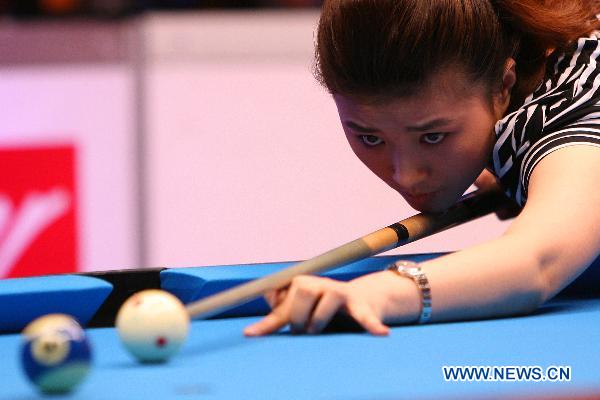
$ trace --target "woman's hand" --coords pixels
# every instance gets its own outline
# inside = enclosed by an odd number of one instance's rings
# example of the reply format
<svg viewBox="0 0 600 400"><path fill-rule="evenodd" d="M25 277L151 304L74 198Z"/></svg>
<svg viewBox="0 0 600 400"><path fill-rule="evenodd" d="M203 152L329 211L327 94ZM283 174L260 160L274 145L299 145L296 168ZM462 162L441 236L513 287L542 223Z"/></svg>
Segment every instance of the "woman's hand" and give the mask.
<svg viewBox="0 0 600 400"><path fill-rule="evenodd" d="M506 206L496 211L495 213L500 220L505 220L513 218L519 215L521 211L521 207L516 203L507 197ZM485 168L473 184L479 189L486 189L490 188L494 186L499 186L496 177L490 172Z"/></svg>
<svg viewBox="0 0 600 400"><path fill-rule="evenodd" d="M338 311L348 314L367 331L374 335L382 336L389 334L389 329L384 323L397 323L415 321L420 311L420 298L415 284L409 279L400 277L388 270L364 276L349 282L342 282L326 278L311 276L297 276L288 287L267 293L265 297L272 309L271 313L255 324L246 328L244 332L246 336L258 336L272 333L289 324L293 333L303 333L316 334L324 329Z"/></svg>

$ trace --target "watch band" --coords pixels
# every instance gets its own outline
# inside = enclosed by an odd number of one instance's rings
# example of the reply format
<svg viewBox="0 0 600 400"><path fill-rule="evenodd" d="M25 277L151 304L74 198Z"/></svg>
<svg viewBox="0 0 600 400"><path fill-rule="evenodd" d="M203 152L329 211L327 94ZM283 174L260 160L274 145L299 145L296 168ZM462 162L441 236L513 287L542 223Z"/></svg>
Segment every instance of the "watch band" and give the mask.
<svg viewBox="0 0 600 400"><path fill-rule="evenodd" d="M394 272L400 276L408 278L414 281L419 290L421 298L421 311L418 322L420 324L428 323L431 318L432 302L431 289L426 275L417 263L411 261L399 260L387 266L387 269Z"/></svg>

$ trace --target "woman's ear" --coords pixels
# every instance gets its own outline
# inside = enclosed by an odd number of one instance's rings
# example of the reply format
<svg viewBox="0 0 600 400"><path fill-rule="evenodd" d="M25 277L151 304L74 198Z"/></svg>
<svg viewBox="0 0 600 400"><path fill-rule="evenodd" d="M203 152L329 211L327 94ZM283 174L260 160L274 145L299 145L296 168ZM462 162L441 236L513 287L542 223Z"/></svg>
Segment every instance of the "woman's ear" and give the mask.
<svg viewBox="0 0 600 400"><path fill-rule="evenodd" d="M502 79L502 96L506 97L510 96L510 93L516 82L517 77L516 72L516 61L512 58L508 58L505 64L505 67Z"/></svg>
<svg viewBox="0 0 600 400"><path fill-rule="evenodd" d="M502 77L501 88L500 92L497 95L496 100L497 112L502 116L510 103L511 94L512 90L516 83L517 78L516 71L516 61L512 58L508 58L505 64L504 72Z"/></svg>

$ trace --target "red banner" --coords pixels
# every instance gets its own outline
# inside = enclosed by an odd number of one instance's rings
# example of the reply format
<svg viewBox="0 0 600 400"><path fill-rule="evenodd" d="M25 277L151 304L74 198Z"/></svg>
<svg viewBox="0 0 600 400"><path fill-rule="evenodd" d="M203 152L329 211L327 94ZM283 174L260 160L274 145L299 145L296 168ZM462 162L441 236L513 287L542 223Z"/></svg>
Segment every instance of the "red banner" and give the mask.
<svg viewBox="0 0 600 400"><path fill-rule="evenodd" d="M78 271L76 177L75 179L76 153L74 146L57 146L39 147L29 147L0 149L0 277L17 277L69 272Z"/></svg>

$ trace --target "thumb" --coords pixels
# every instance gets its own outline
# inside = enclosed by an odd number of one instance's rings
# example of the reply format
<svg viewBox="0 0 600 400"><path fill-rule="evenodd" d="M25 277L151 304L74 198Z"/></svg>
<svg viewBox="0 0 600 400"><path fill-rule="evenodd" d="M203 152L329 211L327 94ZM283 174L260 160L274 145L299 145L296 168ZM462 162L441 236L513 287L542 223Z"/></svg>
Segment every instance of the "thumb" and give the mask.
<svg viewBox="0 0 600 400"><path fill-rule="evenodd" d="M490 172L487 170L483 170L477 178L474 183L475 186L479 189L485 189L490 188L498 184L495 176Z"/></svg>
<svg viewBox="0 0 600 400"><path fill-rule="evenodd" d="M272 309L276 307L284 300L286 296L288 291L288 286L283 288L279 289L268 290L264 295L265 300Z"/></svg>

